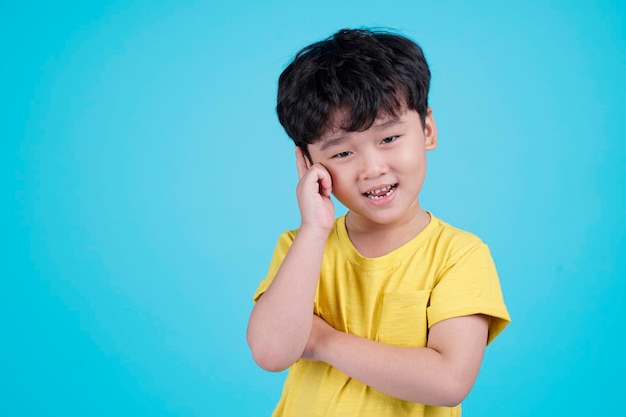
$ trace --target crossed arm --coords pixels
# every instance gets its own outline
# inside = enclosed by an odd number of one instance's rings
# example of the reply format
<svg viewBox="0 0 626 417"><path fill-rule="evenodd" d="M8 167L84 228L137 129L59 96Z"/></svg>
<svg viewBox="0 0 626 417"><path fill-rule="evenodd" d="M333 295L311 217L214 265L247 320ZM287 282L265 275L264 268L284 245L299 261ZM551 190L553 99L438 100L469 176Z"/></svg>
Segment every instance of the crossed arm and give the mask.
<svg viewBox="0 0 626 417"><path fill-rule="evenodd" d="M323 361L352 377L391 396L405 400L433 405L454 406L460 403L467 395L471 389L478 373L484 352L487 338L487 318L480 315L473 315L446 320L436 324L430 329L427 347L423 348L392 346L335 330L316 315L313 320L310 337L302 358Z"/></svg>

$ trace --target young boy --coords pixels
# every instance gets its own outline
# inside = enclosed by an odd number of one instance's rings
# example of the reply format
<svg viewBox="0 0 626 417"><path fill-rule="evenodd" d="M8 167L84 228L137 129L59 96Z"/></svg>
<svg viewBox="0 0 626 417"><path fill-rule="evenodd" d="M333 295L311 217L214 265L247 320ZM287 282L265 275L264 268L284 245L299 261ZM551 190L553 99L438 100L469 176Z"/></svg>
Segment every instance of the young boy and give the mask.
<svg viewBox="0 0 626 417"><path fill-rule="evenodd" d="M468 395L478 373L486 345L504 329L510 320L503 299L496 271L487 246L477 237L446 224L421 208L418 197L426 172L426 153L437 146L437 129L427 99L431 74L421 48L407 38L391 33L362 30L342 30L327 39L302 49L279 77L277 113L281 123L296 145L296 162L299 179L296 193L301 215L301 228L281 234L267 275L254 295L255 305L250 318L247 337L255 362L265 370L280 371L289 368L282 396L273 416L376 416L460 416L460 402ZM335 219L331 193L349 210L346 215Z"/></svg>

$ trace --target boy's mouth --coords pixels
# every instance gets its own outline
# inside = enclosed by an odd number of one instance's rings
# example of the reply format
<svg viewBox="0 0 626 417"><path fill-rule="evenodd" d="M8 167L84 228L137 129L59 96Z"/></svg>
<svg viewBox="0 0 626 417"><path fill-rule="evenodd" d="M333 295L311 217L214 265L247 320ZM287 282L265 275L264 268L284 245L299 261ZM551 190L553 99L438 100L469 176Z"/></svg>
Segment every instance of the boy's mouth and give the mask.
<svg viewBox="0 0 626 417"><path fill-rule="evenodd" d="M371 199L375 200L384 198L390 195L394 192L397 187L398 183L390 185L368 191L362 194L365 196Z"/></svg>

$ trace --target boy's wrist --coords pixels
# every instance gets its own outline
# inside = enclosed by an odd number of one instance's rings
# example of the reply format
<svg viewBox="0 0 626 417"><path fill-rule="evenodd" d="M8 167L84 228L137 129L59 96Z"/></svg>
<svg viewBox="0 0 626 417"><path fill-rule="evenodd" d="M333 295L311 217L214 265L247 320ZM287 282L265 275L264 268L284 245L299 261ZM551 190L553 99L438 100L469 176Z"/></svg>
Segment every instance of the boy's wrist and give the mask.
<svg viewBox="0 0 626 417"><path fill-rule="evenodd" d="M326 362L330 358L329 353L329 347L332 343L332 340L338 332L338 331L317 315L314 314L311 332L307 348L309 357L308 359Z"/></svg>
<svg viewBox="0 0 626 417"><path fill-rule="evenodd" d="M327 239L332 229L332 228L329 229L315 225L313 225L306 223L302 223L298 231L298 235L307 237L312 239L319 240L326 242Z"/></svg>

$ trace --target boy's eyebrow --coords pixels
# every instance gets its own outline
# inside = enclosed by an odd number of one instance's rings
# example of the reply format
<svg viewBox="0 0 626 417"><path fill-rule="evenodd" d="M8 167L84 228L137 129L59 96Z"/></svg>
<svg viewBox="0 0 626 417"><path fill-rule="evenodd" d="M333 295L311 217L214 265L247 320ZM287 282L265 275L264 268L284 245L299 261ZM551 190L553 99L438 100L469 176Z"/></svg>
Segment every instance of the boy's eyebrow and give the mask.
<svg viewBox="0 0 626 417"><path fill-rule="evenodd" d="M320 148L320 151L323 151L333 146L339 145L343 142L348 138L347 134L332 138L322 141ZM391 119L381 123L372 125L369 129L382 130L393 126L400 125L406 123L400 119Z"/></svg>
<svg viewBox="0 0 626 417"><path fill-rule="evenodd" d="M320 151L324 151L330 147L338 145L345 141L348 137L344 135L341 136L325 140L321 143Z"/></svg>

